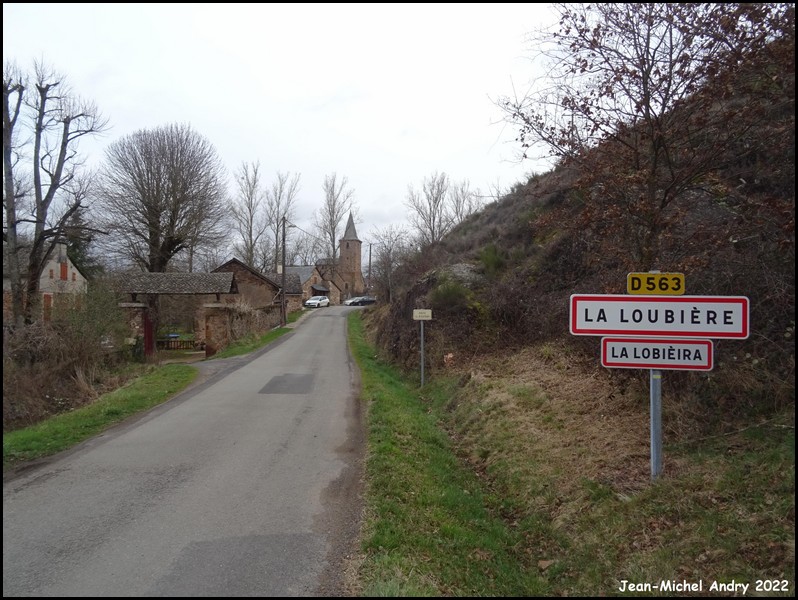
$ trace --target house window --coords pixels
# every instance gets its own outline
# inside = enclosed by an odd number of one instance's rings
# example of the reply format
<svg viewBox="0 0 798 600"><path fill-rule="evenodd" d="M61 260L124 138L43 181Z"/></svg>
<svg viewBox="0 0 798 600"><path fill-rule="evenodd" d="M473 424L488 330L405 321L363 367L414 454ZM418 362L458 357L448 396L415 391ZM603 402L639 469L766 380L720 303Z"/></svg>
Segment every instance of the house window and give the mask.
<svg viewBox="0 0 798 600"><path fill-rule="evenodd" d="M346 245L346 249L349 249L349 242L347 242Z"/></svg>
<svg viewBox="0 0 798 600"><path fill-rule="evenodd" d="M49 277L50 279L54 279L54 271L55 270L51 269L49 271Z"/></svg>
<svg viewBox="0 0 798 600"><path fill-rule="evenodd" d="M72 281L75 282L76 280L76 274L74 271L72 274Z"/></svg>
<svg viewBox="0 0 798 600"><path fill-rule="evenodd" d="M66 262L60 264L60 279L66 281L68 278L68 266Z"/></svg>

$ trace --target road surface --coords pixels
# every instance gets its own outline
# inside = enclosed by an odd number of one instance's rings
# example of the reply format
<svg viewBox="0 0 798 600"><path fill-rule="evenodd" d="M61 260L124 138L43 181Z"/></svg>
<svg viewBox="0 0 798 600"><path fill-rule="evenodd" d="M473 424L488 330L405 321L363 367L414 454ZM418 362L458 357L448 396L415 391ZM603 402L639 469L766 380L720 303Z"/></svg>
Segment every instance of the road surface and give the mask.
<svg viewBox="0 0 798 600"><path fill-rule="evenodd" d="M347 348L345 314L354 309L336 306L314 310L290 333L260 352L210 365L220 370L178 397L75 448L3 482L3 596L346 596L345 578L346 558L355 548L361 513L362 421L357 397L358 375Z"/></svg>

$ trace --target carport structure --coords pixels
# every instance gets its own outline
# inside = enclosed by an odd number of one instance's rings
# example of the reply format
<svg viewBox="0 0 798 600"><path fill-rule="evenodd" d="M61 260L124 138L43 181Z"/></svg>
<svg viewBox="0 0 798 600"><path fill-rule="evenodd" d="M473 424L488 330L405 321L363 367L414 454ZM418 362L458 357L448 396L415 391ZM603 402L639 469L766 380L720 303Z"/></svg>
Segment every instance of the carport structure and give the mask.
<svg viewBox="0 0 798 600"><path fill-rule="evenodd" d="M237 284L233 272L207 273L161 273L138 272L124 274L118 285L118 292L131 295L131 302L121 302L119 306L133 312L134 316L140 317L144 336L144 356L154 356L156 348L156 340L150 313L151 308L157 304L156 298L161 295L216 295L216 302L202 305L206 310L205 320L206 334L206 356L211 356L221 347L226 344L227 340L219 339L215 332L226 331L226 327L216 327L215 322L227 322L227 306L221 302L221 294L238 294ZM143 302L139 300L140 295L147 298Z"/></svg>

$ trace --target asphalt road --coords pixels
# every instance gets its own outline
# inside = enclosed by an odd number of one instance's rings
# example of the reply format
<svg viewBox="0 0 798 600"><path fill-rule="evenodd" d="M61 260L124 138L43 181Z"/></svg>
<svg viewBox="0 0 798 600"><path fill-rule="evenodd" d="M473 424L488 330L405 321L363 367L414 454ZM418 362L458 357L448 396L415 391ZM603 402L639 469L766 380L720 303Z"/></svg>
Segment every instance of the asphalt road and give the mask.
<svg viewBox="0 0 798 600"><path fill-rule="evenodd" d="M203 363L218 372L206 372L204 381L170 401L87 442L73 450L24 471L3 484L3 596L346 596L344 574L347 556L354 551L361 512L361 479L363 429L357 396L358 374L347 350L345 313L355 309L337 306L313 310L294 330L264 351L236 359Z"/></svg>

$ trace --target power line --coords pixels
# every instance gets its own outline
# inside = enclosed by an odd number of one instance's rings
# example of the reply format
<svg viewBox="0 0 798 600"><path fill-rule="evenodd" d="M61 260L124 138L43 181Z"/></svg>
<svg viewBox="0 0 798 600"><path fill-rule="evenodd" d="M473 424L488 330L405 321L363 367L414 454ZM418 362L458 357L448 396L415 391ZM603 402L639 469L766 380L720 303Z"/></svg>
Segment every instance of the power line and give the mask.
<svg viewBox="0 0 798 600"><path fill-rule="evenodd" d="M292 227L297 229L301 231L310 237L318 241L323 244L327 244L327 241L312 234L291 222L287 223Z"/></svg>

